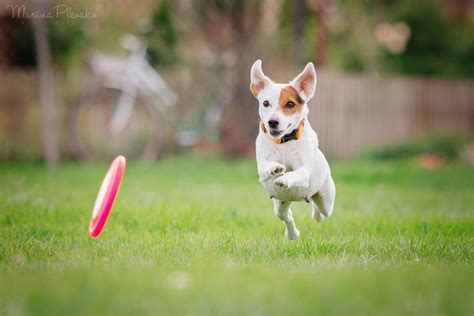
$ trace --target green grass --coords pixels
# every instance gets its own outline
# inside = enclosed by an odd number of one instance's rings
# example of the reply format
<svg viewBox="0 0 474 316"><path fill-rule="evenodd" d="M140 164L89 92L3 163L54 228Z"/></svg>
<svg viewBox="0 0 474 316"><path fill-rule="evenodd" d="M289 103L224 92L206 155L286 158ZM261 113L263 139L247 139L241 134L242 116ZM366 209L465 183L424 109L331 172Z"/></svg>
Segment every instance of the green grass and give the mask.
<svg viewBox="0 0 474 316"><path fill-rule="evenodd" d="M311 220L309 204L299 202L292 207L301 238L293 243L284 239L284 225L273 214L270 200L257 180L255 163L251 161L227 162L217 158L189 157L168 160L149 166L130 163L114 210L101 237L95 240L88 236L88 224L95 195L106 169L105 165L65 165L52 169L31 165L0 165L0 314L131 314L338 314L415 314L432 315L437 314L472 315L474 311L474 271L472 263L474 247L474 170L454 163L436 172L425 171L410 161L334 163L332 168L337 188L336 207L332 217L320 224Z"/></svg>

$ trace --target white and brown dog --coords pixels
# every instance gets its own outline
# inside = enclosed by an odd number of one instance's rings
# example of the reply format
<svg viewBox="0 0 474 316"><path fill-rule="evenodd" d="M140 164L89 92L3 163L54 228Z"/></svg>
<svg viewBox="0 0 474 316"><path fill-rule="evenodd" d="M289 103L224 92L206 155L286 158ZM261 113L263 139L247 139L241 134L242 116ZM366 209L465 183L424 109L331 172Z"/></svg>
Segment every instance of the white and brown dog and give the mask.
<svg viewBox="0 0 474 316"><path fill-rule="evenodd" d="M291 240L297 239L300 234L294 223L290 206L293 201L304 200L312 204L312 217L319 222L332 214L336 192L329 165L325 157L318 147L318 137L307 119L308 109L307 102L314 96L317 79L313 63L308 63L304 70L288 84L275 83L263 73L260 60L256 60L251 69L251 80L250 89L253 95L257 98L259 103L260 131L256 140L256 155L258 168L259 180L273 200L275 215L283 221L286 227L285 235Z"/></svg>

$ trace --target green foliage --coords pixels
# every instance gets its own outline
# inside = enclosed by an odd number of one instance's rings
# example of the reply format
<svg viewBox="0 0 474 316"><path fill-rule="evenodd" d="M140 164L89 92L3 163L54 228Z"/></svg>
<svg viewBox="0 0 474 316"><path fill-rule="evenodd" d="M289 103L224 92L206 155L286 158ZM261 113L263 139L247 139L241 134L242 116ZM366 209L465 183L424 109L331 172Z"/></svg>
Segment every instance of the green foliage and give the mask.
<svg viewBox="0 0 474 316"><path fill-rule="evenodd" d="M446 13L442 11L445 5L434 1L423 0L417 1L406 0L394 3L387 8L389 20L394 22L403 21L409 25L411 33L405 52L401 54L391 54L387 52L383 55L388 71L401 73L431 75L474 77L474 20L467 18L449 18Z"/></svg>
<svg viewBox="0 0 474 316"><path fill-rule="evenodd" d="M278 16L278 40L277 42L281 52L287 57L294 55L294 47L293 38L294 34L293 25L293 17L294 9L293 2L289 0L284 0ZM314 14L309 3L306 2L303 11L304 27L302 37L303 60L314 61L317 56L314 56L314 50L317 40L317 23L313 18Z"/></svg>
<svg viewBox="0 0 474 316"><path fill-rule="evenodd" d="M53 62L62 65L66 64L69 62L86 47L87 40L81 19L70 19L62 17L64 18L57 18L48 25L48 34Z"/></svg>
<svg viewBox="0 0 474 316"><path fill-rule="evenodd" d="M293 14L292 2L288 0L284 0L281 9L279 13L279 29L280 41L281 45L287 49L290 54L291 43L292 33L292 12Z"/></svg>
<svg viewBox="0 0 474 316"><path fill-rule="evenodd" d="M152 13L151 20L151 29L145 36L149 45L148 52L147 52L149 61L152 65L162 67L168 67L174 65L178 60L177 56L178 32L174 24L172 16L173 10L172 3L168 0L164 0L158 8Z"/></svg>
<svg viewBox="0 0 474 316"><path fill-rule="evenodd" d="M458 158L461 150L467 143L474 141L474 137L449 136L443 135L445 136L433 136L421 139L413 142L395 145L385 148L372 150L365 153L361 156L369 158L385 160L388 159L402 159L411 158L421 154L439 154L451 159Z"/></svg>
<svg viewBox="0 0 474 316"><path fill-rule="evenodd" d="M107 165L63 165L53 169L29 165L0 165L0 294L0 313L5 314L197 314L264 314L321 315L372 314L378 315L425 314L470 314L473 309L473 241L474 169L451 163L436 172L429 172L407 161L342 163L331 165L338 192L334 215L320 224L310 218L310 207L305 203L293 204L293 216L303 236L293 243L284 239L282 223L274 216L271 203L258 182L255 161L227 161L210 157L171 158L154 165L130 164L113 211L102 236L95 241L88 236L87 229L95 194Z"/></svg>
<svg viewBox="0 0 474 316"><path fill-rule="evenodd" d="M349 71L378 71L387 73L414 74L429 76L465 77L472 78L474 73L474 20L465 13L454 15L449 14L447 1L425 0L415 1L409 0L376 2L339 0L334 3L335 10L329 15L331 20L331 29L329 51L329 64L338 68ZM409 26L411 32L405 51L398 53L392 53L377 43L374 35L377 25L384 22L394 23L403 22ZM280 23L279 34L282 45L286 47L291 47L292 8L291 1L284 1L280 15ZM314 19L314 6L307 6L308 19L305 31L305 43L309 52L310 60L318 57L313 55L319 22Z"/></svg>
<svg viewBox="0 0 474 316"><path fill-rule="evenodd" d="M64 17L59 17L49 21L47 28L48 34L47 33L53 63L63 66L73 59L75 55L79 53L86 47L87 39L80 19L68 19ZM36 48L32 22L21 21L23 22L13 22L15 25L10 35L12 39L12 43L10 49L16 55L11 57L11 61L12 65L22 67L36 67Z"/></svg>
<svg viewBox="0 0 474 316"><path fill-rule="evenodd" d="M360 72L366 69L367 63L364 55L364 51L361 47L361 45L353 35L350 29L342 30L338 33L332 34L332 40L329 49L329 62L337 67L350 72Z"/></svg>

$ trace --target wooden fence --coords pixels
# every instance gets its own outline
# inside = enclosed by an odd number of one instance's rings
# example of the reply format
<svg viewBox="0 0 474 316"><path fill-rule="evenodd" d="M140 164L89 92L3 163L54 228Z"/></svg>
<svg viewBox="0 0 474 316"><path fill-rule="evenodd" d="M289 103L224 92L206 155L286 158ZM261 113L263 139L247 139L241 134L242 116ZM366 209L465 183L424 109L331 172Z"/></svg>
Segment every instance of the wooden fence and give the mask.
<svg viewBox="0 0 474 316"><path fill-rule="evenodd" d="M356 75L340 74L328 71L318 71L318 84L314 100L310 102L310 121L317 132L320 140L320 146L329 157L346 159L351 158L358 154L361 150L411 140L416 137L429 134L465 134L474 132L474 81L462 81L397 77L386 78L370 75Z"/></svg>

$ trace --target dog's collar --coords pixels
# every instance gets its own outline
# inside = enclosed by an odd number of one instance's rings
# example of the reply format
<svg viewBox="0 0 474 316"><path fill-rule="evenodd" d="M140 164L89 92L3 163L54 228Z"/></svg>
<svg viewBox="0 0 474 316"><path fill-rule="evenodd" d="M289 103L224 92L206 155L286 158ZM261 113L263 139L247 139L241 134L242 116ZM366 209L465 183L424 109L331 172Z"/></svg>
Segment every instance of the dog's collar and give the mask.
<svg viewBox="0 0 474 316"><path fill-rule="evenodd" d="M293 140L298 140L300 137L304 127L304 118L300 123L297 129L294 129L291 133L283 135L281 138L273 139L274 143L276 144L280 144ZM260 121L259 127L262 132L267 133L267 129L265 128L264 123Z"/></svg>

